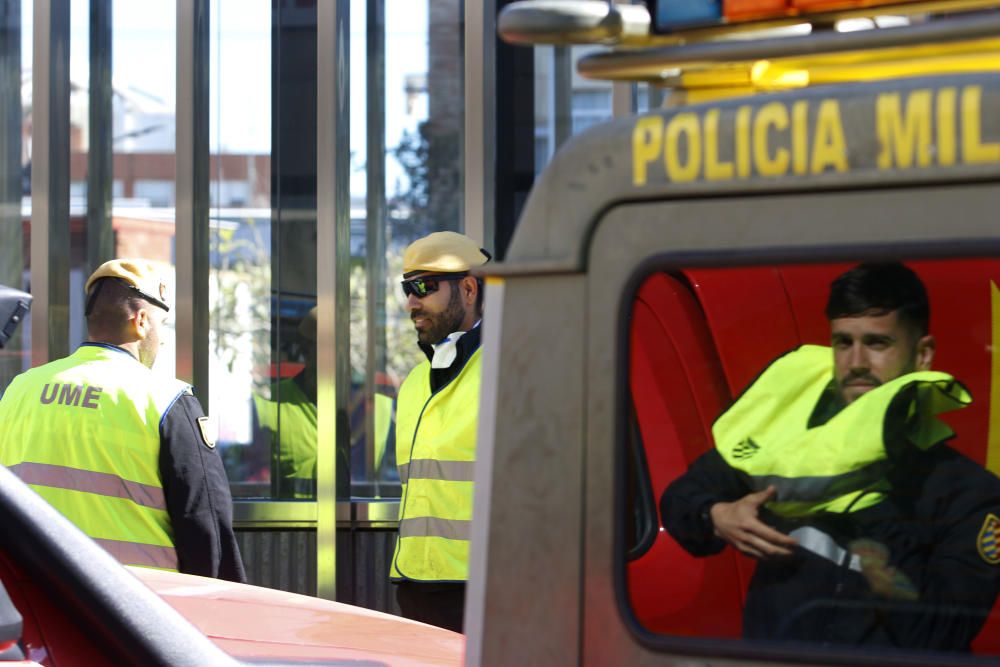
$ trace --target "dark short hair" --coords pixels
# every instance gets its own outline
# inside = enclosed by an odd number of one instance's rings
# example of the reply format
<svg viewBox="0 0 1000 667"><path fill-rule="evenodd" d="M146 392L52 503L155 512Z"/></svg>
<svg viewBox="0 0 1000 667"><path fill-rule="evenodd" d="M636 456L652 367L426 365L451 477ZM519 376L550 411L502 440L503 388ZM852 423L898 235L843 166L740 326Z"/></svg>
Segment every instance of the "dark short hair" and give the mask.
<svg viewBox="0 0 1000 667"><path fill-rule="evenodd" d="M915 329L919 336L925 336L929 330L929 303L925 286L914 271L898 262L886 263L863 263L838 276L832 283L826 309L827 319L832 319L870 314L880 315L898 311L900 319Z"/></svg>
<svg viewBox="0 0 1000 667"><path fill-rule="evenodd" d="M88 296L85 315L89 328L108 326L118 327L123 325L147 302L139 297L128 285L114 278L100 278L92 288Z"/></svg>

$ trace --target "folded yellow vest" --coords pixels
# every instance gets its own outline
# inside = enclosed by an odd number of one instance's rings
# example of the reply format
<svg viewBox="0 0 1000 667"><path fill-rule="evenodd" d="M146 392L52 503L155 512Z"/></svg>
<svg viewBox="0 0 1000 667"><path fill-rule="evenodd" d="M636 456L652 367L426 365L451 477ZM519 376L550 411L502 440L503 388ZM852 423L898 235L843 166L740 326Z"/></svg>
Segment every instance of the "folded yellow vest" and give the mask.
<svg viewBox="0 0 1000 667"><path fill-rule="evenodd" d="M973 401L966 388L947 372L923 371L903 375L862 395L822 425L809 428L807 423L833 377L832 351L828 347L805 345L776 360L712 426L716 447L729 465L745 474L754 492L773 485L778 493L767 509L785 517L799 517L821 512L855 511L880 503L888 487L885 477L889 465L884 437L889 428L901 427L911 445L925 449L950 437L955 433L935 415L965 407ZM900 418L900 424L888 424L889 419Z"/></svg>

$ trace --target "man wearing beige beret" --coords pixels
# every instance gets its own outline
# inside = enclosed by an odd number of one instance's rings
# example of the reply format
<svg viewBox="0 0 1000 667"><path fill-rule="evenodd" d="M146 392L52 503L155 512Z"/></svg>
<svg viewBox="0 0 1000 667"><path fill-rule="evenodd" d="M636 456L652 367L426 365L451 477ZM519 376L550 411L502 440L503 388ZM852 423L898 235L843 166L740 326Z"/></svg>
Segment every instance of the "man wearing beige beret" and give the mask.
<svg viewBox="0 0 1000 667"><path fill-rule="evenodd" d="M475 459L481 365L482 282L469 272L487 262L491 256L469 237L453 232L437 232L413 242L404 252L402 287L420 347L428 358L407 375L397 398L396 453L402 487L399 520L399 534L389 576L397 586L397 599L404 616L461 632L463 618L473 494L473 471Z"/></svg>
<svg viewBox="0 0 1000 667"><path fill-rule="evenodd" d="M169 309L165 285L155 265L142 260L117 259L105 263L93 273L85 285L88 338L73 354L16 376L0 400L0 461L82 530L124 564L244 581L245 574L232 526L232 502L223 463L206 428L207 419L188 384L152 373Z"/></svg>

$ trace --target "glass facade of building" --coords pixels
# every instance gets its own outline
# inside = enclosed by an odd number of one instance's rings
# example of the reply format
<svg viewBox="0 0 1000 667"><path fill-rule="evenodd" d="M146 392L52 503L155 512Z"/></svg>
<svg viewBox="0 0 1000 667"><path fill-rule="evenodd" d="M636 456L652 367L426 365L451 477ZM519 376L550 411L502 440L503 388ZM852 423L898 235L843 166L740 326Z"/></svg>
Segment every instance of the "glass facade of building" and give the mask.
<svg viewBox="0 0 1000 667"><path fill-rule="evenodd" d="M402 250L414 239L436 230L464 231L492 250L512 232L513 220L495 221L492 180L505 169L494 149L508 138L486 107L494 95L488 70L494 56L495 6L469 7L459 0L356 0L320 3L291 0L150 0L140 3L99 0L0 0L0 283L30 291L35 299L31 318L0 353L0 390L26 368L66 355L86 339L82 286L92 269L112 257L141 257L159 263L176 297L168 338L154 371L191 382L207 413L229 475L244 554L253 582L391 609L384 599L362 599L341 551L378 554L383 563L391 544L399 488L394 439L395 394L403 378L422 359L399 286ZM514 86L535 105L533 170L537 174L566 137L612 115L616 96L623 109L643 104L643 92L582 80L572 72L582 50L537 48L531 75Z"/></svg>

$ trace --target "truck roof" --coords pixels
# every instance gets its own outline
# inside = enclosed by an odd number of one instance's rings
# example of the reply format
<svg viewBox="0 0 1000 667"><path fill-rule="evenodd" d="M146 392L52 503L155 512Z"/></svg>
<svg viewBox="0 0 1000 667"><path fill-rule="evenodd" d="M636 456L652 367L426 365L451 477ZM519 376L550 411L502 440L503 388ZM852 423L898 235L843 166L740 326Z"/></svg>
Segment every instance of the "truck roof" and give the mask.
<svg viewBox="0 0 1000 667"><path fill-rule="evenodd" d="M937 21L862 32L704 41L658 47L661 36L646 34L646 48L635 48L637 28L623 32L628 46L585 57L580 63L581 74L605 78L656 81L673 87L665 107L598 125L568 141L536 181L504 263L489 268L490 273L578 271L584 267L586 242L600 214L618 203L696 197L910 185L992 179L1000 175L1000 39L996 38L1000 15L994 13L952 15ZM553 3L524 2L512 4L500 21L500 33L517 44L529 41L524 25L544 14ZM537 40L559 43L558 32L550 26ZM592 12L599 3L562 2ZM580 41L603 38L578 31Z"/></svg>

